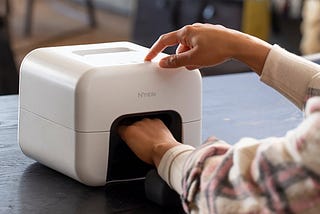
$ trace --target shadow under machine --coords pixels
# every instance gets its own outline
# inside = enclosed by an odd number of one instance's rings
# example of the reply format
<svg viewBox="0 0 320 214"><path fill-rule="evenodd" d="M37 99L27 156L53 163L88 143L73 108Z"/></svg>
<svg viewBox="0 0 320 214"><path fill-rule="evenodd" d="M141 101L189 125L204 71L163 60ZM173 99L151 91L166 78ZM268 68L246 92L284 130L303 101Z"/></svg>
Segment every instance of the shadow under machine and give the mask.
<svg viewBox="0 0 320 214"><path fill-rule="evenodd" d="M189 71L184 68L172 69L161 69L156 62L144 62L144 57L149 49L127 42L110 43L54 47L36 49L26 56L21 66L20 83L19 124L19 143L22 150L26 155L47 166L90 186L102 186L109 182L121 180L127 180L145 177L151 166L140 161L130 150L117 134L118 125L127 125L144 118L160 118L170 130L179 142L196 146L201 140L201 77L198 70ZM161 54L155 61L166 55Z"/></svg>

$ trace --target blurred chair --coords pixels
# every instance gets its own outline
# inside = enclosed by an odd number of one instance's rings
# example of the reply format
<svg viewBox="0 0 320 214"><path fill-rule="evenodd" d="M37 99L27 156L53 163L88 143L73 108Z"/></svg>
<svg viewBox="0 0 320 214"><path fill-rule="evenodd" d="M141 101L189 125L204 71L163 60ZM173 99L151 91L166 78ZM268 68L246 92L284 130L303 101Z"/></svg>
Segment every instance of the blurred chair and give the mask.
<svg viewBox="0 0 320 214"><path fill-rule="evenodd" d="M25 17L24 32L25 36L29 36L31 34L32 28L32 20L33 14L34 0L26 0L26 10ZM95 16L95 10L94 5L92 0L84 0L85 5L87 12L89 26L93 28L93 26L94 28L97 24ZM8 1L10 0L6 0Z"/></svg>

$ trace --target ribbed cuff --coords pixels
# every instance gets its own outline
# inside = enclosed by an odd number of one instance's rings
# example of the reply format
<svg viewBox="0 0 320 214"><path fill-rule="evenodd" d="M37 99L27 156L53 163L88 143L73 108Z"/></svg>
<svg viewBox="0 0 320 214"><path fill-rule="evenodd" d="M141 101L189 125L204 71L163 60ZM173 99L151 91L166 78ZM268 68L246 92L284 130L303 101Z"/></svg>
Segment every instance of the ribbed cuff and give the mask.
<svg viewBox="0 0 320 214"><path fill-rule="evenodd" d="M173 147L166 152L162 158L158 167L158 172L161 178L167 182L170 187L180 194L182 194L182 187L181 183L183 174L182 175L183 168L185 161L192 152L193 152L195 148L191 146L181 144L181 145Z"/></svg>

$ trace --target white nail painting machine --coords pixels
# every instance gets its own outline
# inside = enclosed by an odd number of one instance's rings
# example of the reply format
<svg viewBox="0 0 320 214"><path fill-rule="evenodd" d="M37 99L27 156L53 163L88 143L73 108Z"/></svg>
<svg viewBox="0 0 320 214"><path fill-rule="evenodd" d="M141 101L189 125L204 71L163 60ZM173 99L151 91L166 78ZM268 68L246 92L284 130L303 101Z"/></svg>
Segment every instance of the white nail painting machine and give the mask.
<svg viewBox="0 0 320 214"><path fill-rule="evenodd" d="M22 62L20 74L19 123L18 137L21 150L29 157L47 166L90 186L97 186L104 185L109 181L133 179L143 177L150 168L136 157L119 137L117 131L118 126L122 124L128 124L146 117L151 118L160 118L180 142L196 146L201 140L201 77L198 70L190 71L184 68L172 69L161 69L156 62L143 62L148 49L129 42L109 43L41 48L30 52ZM159 57L166 56L162 53Z"/></svg>

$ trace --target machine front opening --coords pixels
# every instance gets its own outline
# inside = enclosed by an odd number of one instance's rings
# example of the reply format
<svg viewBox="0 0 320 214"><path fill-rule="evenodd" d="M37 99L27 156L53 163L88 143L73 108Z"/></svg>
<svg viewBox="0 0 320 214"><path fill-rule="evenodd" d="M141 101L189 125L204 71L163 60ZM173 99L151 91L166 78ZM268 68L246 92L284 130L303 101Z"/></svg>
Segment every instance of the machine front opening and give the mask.
<svg viewBox="0 0 320 214"><path fill-rule="evenodd" d="M137 121L141 120L145 118L151 118L149 119L157 118L161 119L171 132L177 141L182 142L182 120L180 116L177 112L169 110L170 111L163 111L143 113L124 115L116 119L113 123L111 127L109 145L109 156L108 160L107 181L122 180L132 179L145 177L146 173L154 166L149 165L138 159L121 138L118 134L118 127L122 125L129 125Z"/></svg>

